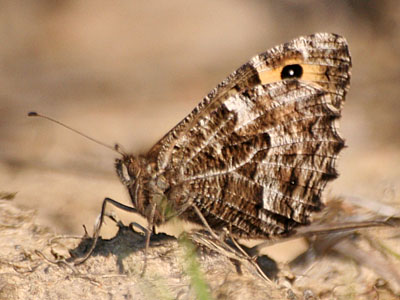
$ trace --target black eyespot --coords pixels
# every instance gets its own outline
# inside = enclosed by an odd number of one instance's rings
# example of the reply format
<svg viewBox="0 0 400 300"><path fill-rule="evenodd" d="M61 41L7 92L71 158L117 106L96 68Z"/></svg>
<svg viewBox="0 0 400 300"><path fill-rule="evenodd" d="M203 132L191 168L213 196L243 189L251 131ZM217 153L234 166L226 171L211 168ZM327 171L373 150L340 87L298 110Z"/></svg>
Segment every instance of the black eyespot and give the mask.
<svg viewBox="0 0 400 300"><path fill-rule="evenodd" d="M283 68L281 72L281 79L288 79L301 78L303 74L303 68L298 64L291 64L293 65L288 65Z"/></svg>

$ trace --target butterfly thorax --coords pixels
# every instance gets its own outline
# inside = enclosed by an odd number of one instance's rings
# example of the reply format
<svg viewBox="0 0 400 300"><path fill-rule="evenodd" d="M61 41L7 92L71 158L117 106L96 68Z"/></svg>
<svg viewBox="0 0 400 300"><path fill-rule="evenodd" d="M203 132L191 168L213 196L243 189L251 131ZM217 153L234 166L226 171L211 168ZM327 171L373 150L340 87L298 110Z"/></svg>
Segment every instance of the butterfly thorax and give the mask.
<svg viewBox="0 0 400 300"><path fill-rule="evenodd" d="M168 183L163 176L157 175L155 164L148 161L147 157L141 156L126 155L121 159L116 159L116 171L122 183L127 186L133 205L138 212L140 214L146 218L151 219L153 224L158 225L166 222L172 211L168 204L166 193L169 187ZM151 211L154 206L154 212L152 215Z"/></svg>

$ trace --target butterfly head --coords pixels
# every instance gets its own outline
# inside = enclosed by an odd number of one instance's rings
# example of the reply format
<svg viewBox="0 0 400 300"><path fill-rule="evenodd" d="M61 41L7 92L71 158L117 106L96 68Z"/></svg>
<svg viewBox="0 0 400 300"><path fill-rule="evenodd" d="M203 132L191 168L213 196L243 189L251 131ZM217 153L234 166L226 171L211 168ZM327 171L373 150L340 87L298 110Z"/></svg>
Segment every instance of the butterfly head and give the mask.
<svg viewBox="0 0 400 300"><path fill-rule="evenodd" d="M115 163L117 174L120 179L121 182L128 187L132 185L136 180L139 177L141 169L139 163L139 162L134 156L126 154L124 154L122 158L118 158Z"/></svg>

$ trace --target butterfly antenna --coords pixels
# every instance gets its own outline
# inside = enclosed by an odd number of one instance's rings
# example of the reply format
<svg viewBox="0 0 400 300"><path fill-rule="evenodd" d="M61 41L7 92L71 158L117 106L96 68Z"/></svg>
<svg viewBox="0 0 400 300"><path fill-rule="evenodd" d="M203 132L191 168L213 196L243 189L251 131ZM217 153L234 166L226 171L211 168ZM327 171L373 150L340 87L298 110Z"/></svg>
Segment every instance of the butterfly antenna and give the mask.
<svg viewBox="0 0 400 300"><path fill-rule="evenodd" d="M127 155L121 150L121 146L118 144L113 145L115 146L111 146L95 139L71 127L59 121L45 115L40 114L36 112L29 112L28 115L30 117L38 117L46 119L63 127L76 133L81 136L90 140L100 145L118 153L123 156Z"/></svg>

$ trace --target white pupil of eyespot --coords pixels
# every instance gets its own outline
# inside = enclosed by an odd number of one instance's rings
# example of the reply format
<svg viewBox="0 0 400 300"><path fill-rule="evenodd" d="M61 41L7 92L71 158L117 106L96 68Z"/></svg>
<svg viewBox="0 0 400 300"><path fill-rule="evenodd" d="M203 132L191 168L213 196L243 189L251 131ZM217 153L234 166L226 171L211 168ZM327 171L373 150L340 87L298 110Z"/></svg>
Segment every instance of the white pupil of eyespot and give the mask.
<svg viewBox="0 0 400 300"><path fill-rule="evenodd" d="M294 75L294 70L292 69L290 70L289 71L289 75L292 76Z"/></svg>

